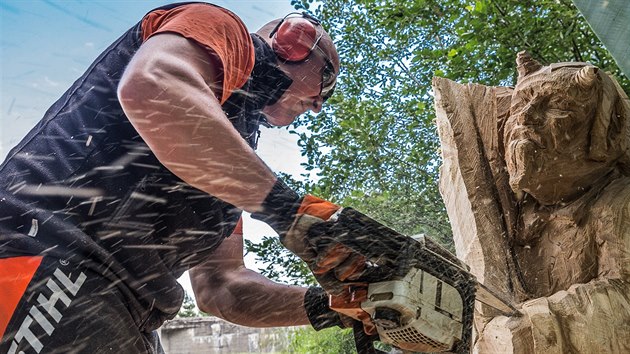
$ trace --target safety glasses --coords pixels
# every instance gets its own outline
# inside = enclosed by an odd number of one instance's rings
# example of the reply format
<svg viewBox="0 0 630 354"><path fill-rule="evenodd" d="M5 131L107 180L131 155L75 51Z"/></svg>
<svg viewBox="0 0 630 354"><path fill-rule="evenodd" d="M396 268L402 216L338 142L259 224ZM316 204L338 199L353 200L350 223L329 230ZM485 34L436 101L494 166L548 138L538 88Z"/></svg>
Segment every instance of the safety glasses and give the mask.
<svg viewBox="0 0 630 354"><path fill-rule="evenodd" d="M325 65L322 72L320 90L320 95L324 101L328 100L333 94L336 86L336 76L333 64L324 54L323 56L325 61Z"/></svg>

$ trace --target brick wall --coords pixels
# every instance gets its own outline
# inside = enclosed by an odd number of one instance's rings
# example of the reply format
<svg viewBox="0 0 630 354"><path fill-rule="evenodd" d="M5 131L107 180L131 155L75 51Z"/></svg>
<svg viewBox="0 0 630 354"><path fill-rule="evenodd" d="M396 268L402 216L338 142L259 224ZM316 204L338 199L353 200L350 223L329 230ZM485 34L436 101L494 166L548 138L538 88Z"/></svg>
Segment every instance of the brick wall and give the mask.
<svg viewBox="0 0 630 354"><path fill-rule="evenodd" d="M235 325L215 317L199 317L197 318L179 318L167 322L159 329L163 347L167 354L193 354L202 353L206 354L223 353L272 353L287 352L290 332L300 327L274 328L252 328Z"/></svg>

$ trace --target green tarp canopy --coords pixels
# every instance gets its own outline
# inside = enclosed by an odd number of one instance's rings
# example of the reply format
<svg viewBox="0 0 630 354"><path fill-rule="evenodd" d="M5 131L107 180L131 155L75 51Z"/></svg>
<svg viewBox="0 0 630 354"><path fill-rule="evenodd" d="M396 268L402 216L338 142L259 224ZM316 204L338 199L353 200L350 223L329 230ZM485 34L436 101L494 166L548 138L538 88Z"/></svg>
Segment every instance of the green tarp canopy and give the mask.
<svg viewBox="0 0 630 354"><path fill-rule="evenodd" d="M611 54L626 77L630 78L630 0L572 0L582 14L600 40Z"/></svg>

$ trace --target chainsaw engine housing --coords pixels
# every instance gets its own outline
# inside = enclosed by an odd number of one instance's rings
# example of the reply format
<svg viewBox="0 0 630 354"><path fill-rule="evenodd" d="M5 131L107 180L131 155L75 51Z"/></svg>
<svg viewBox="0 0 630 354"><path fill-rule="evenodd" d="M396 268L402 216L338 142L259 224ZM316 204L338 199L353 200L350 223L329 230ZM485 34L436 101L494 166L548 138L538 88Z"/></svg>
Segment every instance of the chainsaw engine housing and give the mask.
<svg viewBox="0 0 630 354"><path fill-rule="evenodd" d="M471 347L473 314L477 282L464 263L450 252L429 238L419 235L411 237L403 235L354 210L347 208L339 216L339 225L356 225L351 229L337 230L335 241L366 257L368 266L354 284L365 291L351 290L340 307L335 303L335 310L366 323L361 314L370 317L381 342L409 351L469 353ZM332 297L343 299L343 295L353 284L330 288ZM360 313L350 312L355 304ZM373 329L367 328L364 333L370 333Z"/></svg>
<svg viewBox="0 0 630 354"><path fill-rule="evenodd" d="M455 288L421 269L414 268L402 279L370 284L368 288L367 300L361 304L362 309L370 314L377 328L381 341L406 350L428 352L441 352L451 350L457 341L462 339L463 327L462 323L463 313L463 299Z"/></svg>

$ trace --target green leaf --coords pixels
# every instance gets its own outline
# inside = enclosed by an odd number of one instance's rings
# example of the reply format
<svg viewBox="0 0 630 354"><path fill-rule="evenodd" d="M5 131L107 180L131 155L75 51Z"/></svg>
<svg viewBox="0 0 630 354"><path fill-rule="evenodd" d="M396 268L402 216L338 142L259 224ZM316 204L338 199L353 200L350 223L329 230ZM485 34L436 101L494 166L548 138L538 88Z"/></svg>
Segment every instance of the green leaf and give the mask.
<svg viewBox="0 0 630 354"><path fill-rule="evenodd" d="M485 1L481 0L477 1L476 0L475 7L475 11L480 13L484 13L486 9L486 5Z"/></svg>

